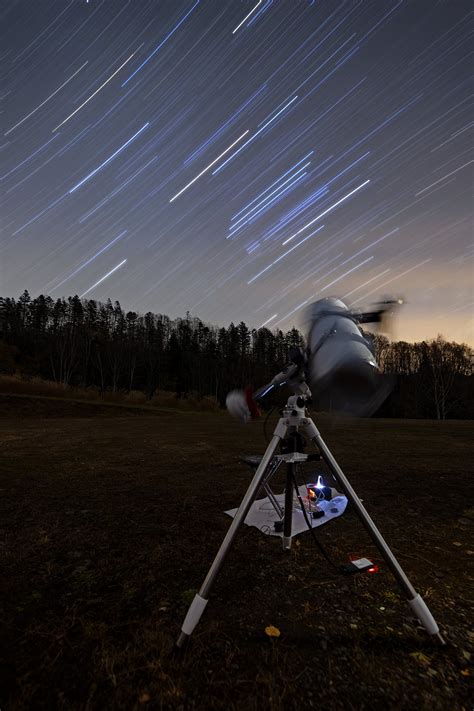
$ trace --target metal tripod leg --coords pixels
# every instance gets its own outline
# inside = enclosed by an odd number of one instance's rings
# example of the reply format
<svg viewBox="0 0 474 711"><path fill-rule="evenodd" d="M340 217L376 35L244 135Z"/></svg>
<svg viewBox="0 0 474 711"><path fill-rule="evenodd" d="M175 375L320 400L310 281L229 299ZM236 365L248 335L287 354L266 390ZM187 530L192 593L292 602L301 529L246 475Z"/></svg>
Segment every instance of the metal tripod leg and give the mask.
<svg viewBox="0 0 474 711"><path fill-rule="evenodd" d="M285 492L284 516L283 543L283 548L286 550L290 550L291 546L292 526L293 510L293 491L294 469L294 463L287 463L287 470Z"/></svg>
<svg viewBox="0 0 474 711"><path fill-rule="evenodd" d="M275 496L270 488L269 484L263 484L263 488L277 515L281 518L283 517L283 510L280 506Z"/></svg>
<svg viewBox="0 0 474 711"><path fill-rule="evenodd" d="M262 487L266 494L274 509L280 520L283 516L283 510L272 491L269 484L270 481L275 474L281 464L281 460L275 459L270 463L268 468L262 484Z"/></svg>
<svg viewBox="0 0 474 711"><path fill-rule="evenodd" d="M439 628L428 607L412 585L396 558L374 523L334 457L322 438L312 419L307 418L304 424L308 435L319 450L328 466L343 492L354 507L359 518L382 555L399 585L405 594L413 612L423 625L428 633L437 637L441 643L445 644L444 640L440 633Z"/></svg>
<svg viewBox="0 0 474 711"><path fill-rule="evenodd" d="M195 596L189 608L181 629L180 635L177 641L177 646L181 647L187 638L191 635L207 604L210 590L217 575L232 544L234 538L240 525L244 520L265 478L267 468L281 439L286 435L287 427L280 418L273 436L251 482L249 487L238 509L208 573L199 591Z"/></svg>

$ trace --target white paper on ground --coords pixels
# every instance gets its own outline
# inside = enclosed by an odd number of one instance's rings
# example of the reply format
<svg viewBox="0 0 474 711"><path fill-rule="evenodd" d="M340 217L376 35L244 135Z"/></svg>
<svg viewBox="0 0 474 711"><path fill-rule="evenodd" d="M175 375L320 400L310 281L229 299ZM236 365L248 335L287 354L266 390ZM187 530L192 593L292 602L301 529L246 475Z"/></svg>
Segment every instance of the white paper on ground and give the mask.
<svg viewBox="0 0 474 711"><path fill-rule="evenodd" d="M244 521L246 525L254 526L266 535L283 536L283 532L275 532L274 523L279 517L269 499L265 498L254 501ZM308 518L314 529L341 515L347 506L347 498L333 490L333 497L330 501L322 500L317 505L326 513L323 517L316 519ZM303 532L309 530L298 500L294 495L293 504L292 537ZM307 487L304 485L299 487L300 494L304 502L307 495ZM274 495L279 504L283 509L285 494ZM229 516L234 517L238 509L234 508L225 512ZM338 509L336 513L330 511L334 508Z"/></svg>

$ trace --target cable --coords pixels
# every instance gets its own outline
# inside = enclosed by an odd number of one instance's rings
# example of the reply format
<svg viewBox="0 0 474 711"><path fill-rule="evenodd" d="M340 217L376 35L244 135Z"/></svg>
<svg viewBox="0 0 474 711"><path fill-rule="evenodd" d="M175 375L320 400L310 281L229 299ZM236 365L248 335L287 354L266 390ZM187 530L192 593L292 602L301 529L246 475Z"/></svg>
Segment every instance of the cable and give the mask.
<svg viewBox="0 0 474 711"><path fill-rule="evenodd" d="M341 567L334 563L320 541L319 541L309 520L307 514L296 480L294 473L293 475L293 482L297 497L299 501L307 526L310 531L314 541L318 548L320 552L326 560L340 575L344 572Z"/></svg>
<svg viewBox="0 0 474 711"><path fill-rule="evenodd" d="M320 541L318 540L313 527L310 522L297 484L295 475L293 473L293 482L297 497L299 501L307 526L310 531L314 541L324 558L339 575L350 575L363 572L367 570L371 570L375 565L373 560L363 559L358 559L347 564L341 564L337 565L331 558ZM375 572L373 569L371 572Z"/></svg>

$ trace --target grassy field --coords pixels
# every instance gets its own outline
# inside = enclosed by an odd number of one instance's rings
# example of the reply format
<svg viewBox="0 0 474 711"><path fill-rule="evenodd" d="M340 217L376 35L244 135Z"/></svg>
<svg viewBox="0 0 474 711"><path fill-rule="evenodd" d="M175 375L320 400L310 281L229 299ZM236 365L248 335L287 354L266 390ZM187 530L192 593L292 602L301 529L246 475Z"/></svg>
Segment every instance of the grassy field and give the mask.
<svg viewBox="0 0 474 711"><path fill-rule="evenodd" d="M474 635L468 627L472 586L473 536L471 422L316 419L319 429L419 592L423 594L449 643L441 648L416 624L394 581L350 507L343 516L318 530L321 539L337 562L347 562L349 554L375 557L380 567L378 574L344 577L334 574L319 554L309 534L302 534L287 554L278 539L265 537L255 529L243 527L218 579L203 617L184 653L176 654L173 647L190 600L204 577L230 522L223 512L239 503L252 474L239 460L239 455L261 453L265 447L261 421L242 427L224 413L154 409L2 394L0 398L0 560L2 571L0 582L0 708L5 709L247 709L276 709L471 709L468 692ZM264 633L269 624L282 632L272 639ZM320 467L307 465L308 473Z"/></svg>

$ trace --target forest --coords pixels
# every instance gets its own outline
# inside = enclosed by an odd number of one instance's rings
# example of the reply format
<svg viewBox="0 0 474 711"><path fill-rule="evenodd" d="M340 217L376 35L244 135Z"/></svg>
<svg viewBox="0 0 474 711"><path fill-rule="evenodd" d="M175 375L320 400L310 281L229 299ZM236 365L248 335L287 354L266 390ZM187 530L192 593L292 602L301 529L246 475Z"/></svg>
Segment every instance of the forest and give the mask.
<svg viewBox="0 0 474 711"><path fill-rule="evenodd" d="M43 295L33 298L25 291L19 298L0 298L0 375L16 375L23 378L37 377L60 384L66 389L88 389L100 394L139 391L151 402L158 391L172 391L177 398L212 398L222 406L230 389L251 384L257 387L271 379L287 360L290 347L304 346L304 335L294 328L287 332L265 328L251 329L243 322L223 327L211 325L188 313L182 318L171 319L165 315L148 312L143 315L122 309L119 301L102 303L76 296L58 299ZM392 342L382 335L366 333L371 342L380 370L395 377L393 391L377 413L380 417L447 419L474 419L473 350L468 345L449 342L439 336L435 339L416 343Z"/></svg>

